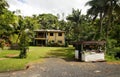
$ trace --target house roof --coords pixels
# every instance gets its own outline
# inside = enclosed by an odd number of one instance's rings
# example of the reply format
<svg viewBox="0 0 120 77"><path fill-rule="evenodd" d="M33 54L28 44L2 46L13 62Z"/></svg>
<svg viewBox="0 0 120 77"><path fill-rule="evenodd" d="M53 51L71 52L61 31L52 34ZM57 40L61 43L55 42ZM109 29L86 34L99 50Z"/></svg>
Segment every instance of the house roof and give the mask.
<svg viewBox="0 0 120 77"><path fill-rule="evenodd" d="M50 29L52 30L48 29L39 29L41 30L37 29L39 30L33 30L36 32L63 32L64 33L66 31L58 30Z"/></svg>

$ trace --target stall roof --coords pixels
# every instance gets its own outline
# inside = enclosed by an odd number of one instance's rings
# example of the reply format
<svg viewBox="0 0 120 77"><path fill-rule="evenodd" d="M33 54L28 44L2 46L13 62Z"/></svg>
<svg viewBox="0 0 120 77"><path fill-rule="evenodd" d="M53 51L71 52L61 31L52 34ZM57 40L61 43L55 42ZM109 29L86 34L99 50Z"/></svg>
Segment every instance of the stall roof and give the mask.
<svg viewBox="0 0 120 77"><path fill-rule="evenodd" d="M82 44L86 45L95 44L102 45L106 44L106 41L79 41L77 42L71 42L74 44L78 44L76 45Z"/></svg>

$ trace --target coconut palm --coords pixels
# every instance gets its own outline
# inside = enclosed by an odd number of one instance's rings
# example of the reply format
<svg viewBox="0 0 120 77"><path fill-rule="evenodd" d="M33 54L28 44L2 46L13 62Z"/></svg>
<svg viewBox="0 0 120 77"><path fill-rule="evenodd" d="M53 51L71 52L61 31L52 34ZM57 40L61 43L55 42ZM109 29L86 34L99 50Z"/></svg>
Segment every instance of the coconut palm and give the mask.
<svg viewBox="0 0 120 77"><path fill-rule="evenodd" d="M119 7L120 1L118 0L93 0L89 1L85 4L91 6L91 7L92 8L88 9L87 14L92 16L94 21L99 15L100 21L100 29L99 27L100 31L99 29L100 35L101 38L102 30L102 23L104 18L108 16L108 20L109 20L107 27L106 32L106 39L108 37L108 33L109 27L108 26L111 26L112 20L112 15L113 11L118 12L120 12L120 11L117 10L120 10L120 5Z"/></svg>
<svg viewBox="0 0 120 77"><path fill-rule="evenodd" d="M106 0L93 0L89 1L85 4L91 6L91 7L92 8L88 9L87 14L92 16L93 20L94 21L98 16L100 18L99 25L99 38L102 39L103 30L102 32L103 28L102 30L103 26L102 24L103 20L104 16L105 18L106 12Z"/></svg>
<svg viewBox="0 0 120 77"><path fill-rule="evenodd" d="M115 12L116 13L120 13L119 9L120 11L120 0L107 0L106 6L107 4L107 10L106 8L107 12L108 20L108 24L106 30L106 38L108 38L109 32L109 27L113 26L112 25L113 20L114 22L113 17L113 13Z"/></svg>
<svg viewBox="0 0 120 77"><path fill-rule="evenodd" d="M0 14L4 13L3 12L3 9L5 9L10 6L8 4L5 0L0 0Z"/></svg>
<svg viewBox="0 0 120 77"><path fill-rule="evenodd" d="M74 35L75 33L76 40L79 40L80 36L79 38L80 31L81 17L81 10L77 9L78 10L73 9L72 12L73 13L67 16L67 20L71 21L73 25Z"/></svg>

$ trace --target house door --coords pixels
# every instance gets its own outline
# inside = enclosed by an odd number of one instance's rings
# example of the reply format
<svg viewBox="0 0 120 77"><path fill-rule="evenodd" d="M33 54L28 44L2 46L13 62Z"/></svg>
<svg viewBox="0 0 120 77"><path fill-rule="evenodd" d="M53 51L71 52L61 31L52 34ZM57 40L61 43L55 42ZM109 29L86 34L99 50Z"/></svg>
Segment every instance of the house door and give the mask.
<svg viewBox="0 0 120 77"><path fill-rule="evenodd" d="M46 44L45 45L45 40L38 40L37 43L38 46L45 46Z"/></svg>

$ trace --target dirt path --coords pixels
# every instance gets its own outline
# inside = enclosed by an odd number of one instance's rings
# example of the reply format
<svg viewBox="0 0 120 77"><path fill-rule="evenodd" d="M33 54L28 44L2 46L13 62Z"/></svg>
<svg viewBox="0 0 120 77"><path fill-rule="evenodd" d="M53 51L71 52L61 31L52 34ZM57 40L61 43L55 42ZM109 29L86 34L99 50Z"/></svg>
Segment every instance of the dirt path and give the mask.
<svg viewBox="0 0 120 77"><path fill-rule="evenodd" d="M120 77L120 64L110 64L103 62L90 63L80 62L71 61L67 61L63 59L57 58L46 58L44 62L39 64L36 64L30 67L29 69L21 71L11 72L4 73L0 73L0 77Z"/></svg>

